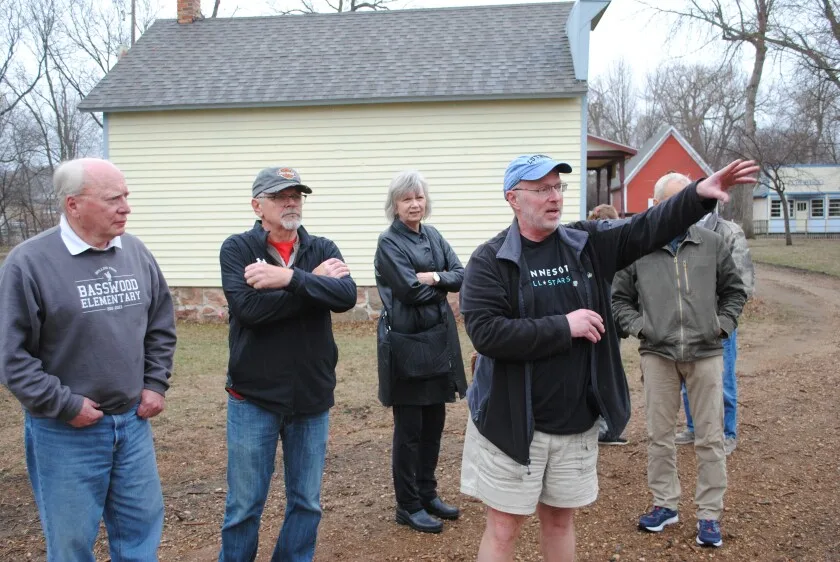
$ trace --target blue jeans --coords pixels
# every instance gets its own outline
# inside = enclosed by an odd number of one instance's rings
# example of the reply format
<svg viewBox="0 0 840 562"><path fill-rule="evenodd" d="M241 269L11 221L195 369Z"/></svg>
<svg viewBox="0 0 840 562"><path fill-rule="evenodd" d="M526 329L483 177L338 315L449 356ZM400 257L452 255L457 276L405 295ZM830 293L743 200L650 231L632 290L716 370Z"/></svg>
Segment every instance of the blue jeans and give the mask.
<svg viewBox="0 0 840 562"><path fill-rule="evenodd" d="M278 438L282 441L286 504L284 522L272 556L272 562L287 562L310 561L314 558L318 527L321 519L320 494L328 434L329 412L310 415L285 416L273 413L247 401L229 397L227 410L228 488L222 534L222 544L219 562L253 561L257 554L260 522L274 468Z"/></svg>
<svg viewBox="0 0 840 562"><path fill-rule="evenodd" d="M737 384L735 367L737 356L737 328L729 337L723 340L723 356L724 366L723 375L724 415L724 438L737 438ZM684 382L682 388L682 395L685 409L688 431L694 432L694 426Z"/></svg>
<svg viewBox="0 0 840 562"><path fill-rule="evenodd" d="M103 416L98 423L79 430L62 421L35 417L25 413L25 446L27 466L46 541L48 562L94 562L93 548L103 516L108 535L111 560L118 562L136 561L141 562L156 561L165 515L150 422L136 416L136 407L124 414Z"/></svg>

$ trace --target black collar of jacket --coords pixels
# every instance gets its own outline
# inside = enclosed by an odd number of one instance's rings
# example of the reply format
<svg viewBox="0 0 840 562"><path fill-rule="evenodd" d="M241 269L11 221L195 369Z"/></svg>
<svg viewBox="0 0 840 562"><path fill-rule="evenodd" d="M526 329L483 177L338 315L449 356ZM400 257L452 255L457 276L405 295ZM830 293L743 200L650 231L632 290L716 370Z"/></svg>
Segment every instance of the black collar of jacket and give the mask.
<svg viewBox="0 0 840 562"><path fill-rule="evenodd" d="M426 236L422 223L420 223L419 228L419 232L416 232L410 228L401 220L398 218L392 222L391 228L397 232L411 237L417 237L422 238Z"/></svg>
<svg viewBox="0 0 840 562"><path fill-rule="evenodd" d="M267 245L268 241L269 231L264 229L261 220L256 220L253 229L248 233L255 237L263 244ZM309 245L311 237L302 225L297 230L297 236L299 240L299 251Z"/></svg>
<svg viewBox="0 0 840 562"><path fill-rule="evenodd" d="M496 254L497 258L511 261L518 264L522 252L521 241L521 235L518 224L518 220L514 219L510 227L503 243ZM557 233L560 238L561 242L574 249L579 259L590 235L586 231L575 228L571 228L560 225L557 230Z"/></svg>
<svg viewBox="0 0 840 562"><path fill-rule="evenodd" d="M702 243L703 239L702 235L698 229L701 228L706 228L706 230L710 230L709 228L697 226L697 224L690 226L688 230L684 240L680 244L681 247L684 243L692 243L698 245ZM670 248L670 241L668 244L664 245L661 249L665 250L673 255L673 253Z"/></svg>

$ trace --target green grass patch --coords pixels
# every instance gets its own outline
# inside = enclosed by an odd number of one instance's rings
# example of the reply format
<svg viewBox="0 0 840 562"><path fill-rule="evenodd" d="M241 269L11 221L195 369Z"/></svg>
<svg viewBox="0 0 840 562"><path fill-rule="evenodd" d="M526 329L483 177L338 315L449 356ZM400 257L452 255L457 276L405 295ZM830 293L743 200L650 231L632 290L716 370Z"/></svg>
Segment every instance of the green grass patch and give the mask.
<svg viewBox="0 0 840 562"><path fill-rule="evenodd" d="M752 257L755 262L796 268L840 277L840 240L834 239L816 239L794 238L792 246L786 246L783 238L762 238L749 241Z"/></svg>
<svg viewBox="0 0 840 562"><path fill-rule="evenodd" d="M180 322L177 327L178 341L171 389L167 394L167 405L170 416L175 418L202 415L216 415L223 403L228 356L228 325L211 325ZM339 351L339 361L337 368L336 403L351 409L360 408L377 403L378 378L375 322L334 323L334 335ZM459 332L465 367L469 381L469 355L474 350L464 331L463 324L459 322ZM283 355L278 352L277 362L285 361ZM211 399L195 400L201 396Z"/></svg>

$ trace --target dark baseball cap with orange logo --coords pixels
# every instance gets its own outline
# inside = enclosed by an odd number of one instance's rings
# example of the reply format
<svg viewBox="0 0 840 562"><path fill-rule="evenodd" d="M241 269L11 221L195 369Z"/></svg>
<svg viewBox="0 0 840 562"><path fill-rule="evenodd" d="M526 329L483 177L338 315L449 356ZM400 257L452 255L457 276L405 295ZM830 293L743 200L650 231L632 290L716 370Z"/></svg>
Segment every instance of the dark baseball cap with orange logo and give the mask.
<svg viewBox="0 0 840 562"><path fill-rule="evenodd" d="M299 173L294 169L290 167L269 167L260 171L255 180L252 186L252 197L257 197L258 195L275 193L290 188L297 188L302 192L308 194L312 193L312 189L301 183L301 179Z"/></svg>

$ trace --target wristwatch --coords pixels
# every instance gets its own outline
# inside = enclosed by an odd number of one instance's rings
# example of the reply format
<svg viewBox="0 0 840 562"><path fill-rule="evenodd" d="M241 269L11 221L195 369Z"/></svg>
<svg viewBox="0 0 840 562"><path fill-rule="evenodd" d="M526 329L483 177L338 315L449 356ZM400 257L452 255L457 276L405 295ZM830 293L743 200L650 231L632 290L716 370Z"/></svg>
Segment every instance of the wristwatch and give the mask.
<svg viewBox="0 0 840 562"><path fill-rule="evenodd" d="M433 272L433 280L435 284L437 284L439 283L441 279L438 273L437 272Z"/></svg>

